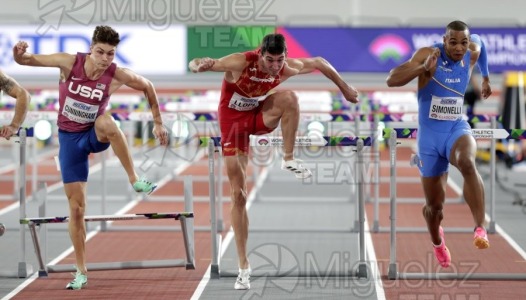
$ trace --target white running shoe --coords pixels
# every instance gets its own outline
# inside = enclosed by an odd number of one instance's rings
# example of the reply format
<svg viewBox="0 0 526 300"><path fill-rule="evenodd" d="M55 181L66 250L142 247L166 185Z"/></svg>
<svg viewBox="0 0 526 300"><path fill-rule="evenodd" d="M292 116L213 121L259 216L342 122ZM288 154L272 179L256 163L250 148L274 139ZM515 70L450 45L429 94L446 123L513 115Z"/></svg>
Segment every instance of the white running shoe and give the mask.
<svg viewBox="0 0 526 300"><path fill-rule="evenodd" d="M298 159L295 159L291 160L287 160L289 161L282 160L281 169L284 170L288 170L295 173L296 178L299 179L306 179L311 177L312 175L311 171L303 165L303 161L302 161Z"/></svg>
<svg viewBox="0 0 526 300"><path fill-rule="evenodd" d="M246 290L250 289L250 275L251 271L250 267L246 269L239 269L239 273L237 278L235 284L234 288L237 290Z"/></svg>

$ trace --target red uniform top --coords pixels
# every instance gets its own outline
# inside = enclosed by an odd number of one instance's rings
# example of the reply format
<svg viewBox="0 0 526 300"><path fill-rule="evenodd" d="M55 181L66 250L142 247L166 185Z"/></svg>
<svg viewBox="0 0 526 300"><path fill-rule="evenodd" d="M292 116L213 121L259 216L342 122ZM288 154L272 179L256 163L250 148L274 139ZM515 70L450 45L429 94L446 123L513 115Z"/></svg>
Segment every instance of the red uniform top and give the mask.
<svg viewBox="0 0 526 300"><path fill-rule="evenodd" d="M84 71L84 65L87 53L77 53L75 62L67 79L63 82L59 82L59 113L57 122L59 129L69 132L80 132L85 131L92 127L97 117L102 114L105 110L109 100L109 89L116 70L116 64L112 63L106 70L99 79L95 80L88 79Z"/></svg>
<svg viewBox="0 0 526 300"><path fill-rule="evenodd" d="M280 76L283 72L283 68L277 76L272 76L259 70L258 64L259 50L244 52L246 59L249 63L235 83L230 83L223 79L219 108L219 117L220 123L232 123L241 120L247 115L246 112L255 110L266 97L268 92L277 86L281 83Z"/></svg>

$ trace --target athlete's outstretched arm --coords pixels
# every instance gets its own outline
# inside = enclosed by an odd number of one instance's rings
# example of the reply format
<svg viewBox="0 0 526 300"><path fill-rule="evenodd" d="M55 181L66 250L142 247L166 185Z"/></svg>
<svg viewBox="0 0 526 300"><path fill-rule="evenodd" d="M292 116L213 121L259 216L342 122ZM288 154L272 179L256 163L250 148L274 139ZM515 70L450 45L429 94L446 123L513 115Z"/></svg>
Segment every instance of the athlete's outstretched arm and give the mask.
<svg viewBox="0 0 526 300"><path fill-rule="evenodd" d="M13 55L14 59L18 64L22 65L42 67L51 67L68 68L72 66L75 60L75 56L70 54L64 53L58 53L43 55L45 54L33 54L27 52L28 44L24 41L19 41L13 48Z"/></svg>
<svg viewBox="0 0 526 300"><path fill-rule="evenodd" d="M242 71L246 63L246 59L244 53L235 53L223 57L218 59L214 59L209 57L197 58L194 59L189 62L189 69L194 73L210 71L220 72L235 71Z"/></svg>
<svg viewBox="0 0 526 300"><path fill-rule="evenodd" d="M17 133L20 126L23 122L27 113L29 103L30 99L30 95L27 90L23 88L12 78L0 71L0 89L10 96L16 99L15 109L15 113L12 120L10 124L1 128L0 129L0 136L9 139L13 135Z"/></svg>
<svg viewBox="0 0 526 300"><path fill-rule="evenodd" d="M157 95L154 87L151 81L140 75L128 69L124 68L117 68L114 79L127 86L136 90L143 91L144 94L149 103L153 118L154 126L153 132L154 136L159 138L161 145L165 145L168 143L168 139L167 130L164 128L159 106Z"/></svg>
<svg viewBox="0 0 526 300"><path fill-rule="evenodd" d="M419 49L415 52L411 59L404 63L392 69L389 74L386 80L388 87L396 87L403 86L410 82L415 78L427 72L430 72L436 65L437 59L440 52L438 48L432 48L427 47Z"/></svg>
<svg viewBox="0 0 526 300"><path fill-rule="evenodd" d="M354 103L358 103L358 91L352 86L348 84L343 79L334 67L325 59L321 57L315 57L311 58L291 58L287 59L287 65L290 70L295 73L291 75L304 74L310 73L316 70L320 71L321 73L333 82L340 90L347 101Z"/></svg>

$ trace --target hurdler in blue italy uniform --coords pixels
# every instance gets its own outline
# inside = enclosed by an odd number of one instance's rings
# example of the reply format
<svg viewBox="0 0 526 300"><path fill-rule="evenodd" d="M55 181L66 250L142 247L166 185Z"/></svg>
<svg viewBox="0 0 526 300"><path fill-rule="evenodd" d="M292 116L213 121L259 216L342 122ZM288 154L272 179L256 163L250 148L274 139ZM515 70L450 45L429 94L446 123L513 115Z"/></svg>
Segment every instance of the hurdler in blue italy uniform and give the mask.
<svg viewBox="0 0 526 300"><path fill-rule="evenodd" d="M27 52L28 44L23 41L18 42L13 49L14 60L19 64L40 67L55 67L60 69L58 122L59 132L59 158L64 189L69 205L68 229L75 253L75 262L77 271L73 280L67 284L66 288L75 290L83 288L87 283L86 252L85 248L86 230L84 219L87 194L87 182L89 169L88 158L90 154L106 150L110 145L123 167L130 183L135 191L150 194L157 185L139 177L135 171L132 159L123 133L110 115L104 113L111 95L123 85L143 92L150 105L154 125L153 133L160 141L161 146L168 143L167 131L163 126L156 93L153 85L150 81L128 69L118 67L113 62L120 39L119 34L110 26L98 26L94 30L89 53L79 53L75 55L66 53L42 54L32 54Z"/></svg>
<svg viewBox="0 0 526 300"><path fill-rule="evenodd" d="M435 255L441 267L448 267L451 262L451 255L445 244L444 233L440 224L443 218L443 205L445 198L449 163L458 168L464 179L463 195L472 213L475 225L474 244L478 249L489 248L489 243L484 225L485 212L483 183L475 165L476 142L471 134L470 126L462 117L463 99L474 65L478 64L482 77L482 97L487 98L491 93L485 45L477 35L470 35L468 26L463 21L454 21L447 25L442 44L418 49L410 60L391 70L387 82L388 86L392 87L405 85L414 79L418 78L419 127L417 137L420 174L426 200L423 211L431 238Z"/></svg>
<svg viewBox="0 0 526 300"><path fill-rule="evenodd" d="M440 53L437 58L435 71L431 79L423 88L418 90L418 102L419 106L418 115L419 124L418 135L418 154L420 161L418 165L423 177L439 176L447 172L449 164L449 157L454 144L460 136L472 133L469 125L462 117L464 94L469 83L471 51L469 49L460 61L454 61L447 56L443 44L437 46Z"/></svg>

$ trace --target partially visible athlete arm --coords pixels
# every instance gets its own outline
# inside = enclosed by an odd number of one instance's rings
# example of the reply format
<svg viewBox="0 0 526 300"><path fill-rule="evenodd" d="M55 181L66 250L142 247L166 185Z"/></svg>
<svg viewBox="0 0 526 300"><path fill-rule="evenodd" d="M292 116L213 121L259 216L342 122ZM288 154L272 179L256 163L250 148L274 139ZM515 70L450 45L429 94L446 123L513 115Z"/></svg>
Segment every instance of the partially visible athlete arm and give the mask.
<svg viewBox="0 0 526 300"><path fill-rule="evenodd" d="M474 53L476 60L477 65L482 76L482 81L481 94L484 99L488 98L492 93L489 76L489 71L487 59L487 54L484 43L480 37L476 34L471 34L470 37L471 42L470 47Z"/></svg>
<svg viewBox="0 0 526 300"><path fill-rule="evenodd" d="M14 59L18 64L22 65L42 67L60 67L58 68L68 67L72 66L75 60L75 56L70 54L64 53L58 53L43 55L45 54L33 54L27 52L28 44L22 41L16 44L13 48L13 55Z"/></svg>
<svg viewBox="0 0 526 300"><path fill-rule="evenodd" d="M3 127L0 131L0 136L4 137L8 139L12 135L16 133L23 122L27 113L28 107L30 100L30 95L28 91L22 87L12 78L0 71L0 90L1 90L10 96L16 99L15 109L15 113L11 122L8 126Z"/></svg>
<svg viewBox="0 0 526 300"><path fill-rule="evenodd" d="M477 64L480 72L483 77L488 77L489 79L489 70L487 58L487 54L484 42L483 41L478 34L471 34L470 36L471 42L473 42L476 46L476 48L479 53L478 59L477 60Z"/></svg>

